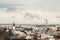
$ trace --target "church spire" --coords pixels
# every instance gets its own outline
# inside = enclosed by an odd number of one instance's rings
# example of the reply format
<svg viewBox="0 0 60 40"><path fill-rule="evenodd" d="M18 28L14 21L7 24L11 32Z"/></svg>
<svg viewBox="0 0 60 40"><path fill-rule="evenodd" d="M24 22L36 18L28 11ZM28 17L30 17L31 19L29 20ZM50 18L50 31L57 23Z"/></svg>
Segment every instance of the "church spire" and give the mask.
<svg viewBox="0 0 60 40"><path fill-rule="evenodd" d="M15 22L13 22L13 26L15 26Z"/></svg>

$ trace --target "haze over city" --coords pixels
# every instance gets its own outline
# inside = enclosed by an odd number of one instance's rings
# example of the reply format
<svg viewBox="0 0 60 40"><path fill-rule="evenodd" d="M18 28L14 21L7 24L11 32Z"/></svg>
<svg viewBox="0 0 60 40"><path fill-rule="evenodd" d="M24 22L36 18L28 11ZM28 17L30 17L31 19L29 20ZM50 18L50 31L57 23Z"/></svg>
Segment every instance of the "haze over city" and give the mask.
<svg viewBox="0 0 60 40"><path fill-rule="evenodd" d="M60 0L0 0L0 23L10 23L15 22L21 24L22 23L23 24L27 23L25 24L32 24L30 23L35 24L45 24L45 19L47 19L49 24L60 24Z"/></svg>

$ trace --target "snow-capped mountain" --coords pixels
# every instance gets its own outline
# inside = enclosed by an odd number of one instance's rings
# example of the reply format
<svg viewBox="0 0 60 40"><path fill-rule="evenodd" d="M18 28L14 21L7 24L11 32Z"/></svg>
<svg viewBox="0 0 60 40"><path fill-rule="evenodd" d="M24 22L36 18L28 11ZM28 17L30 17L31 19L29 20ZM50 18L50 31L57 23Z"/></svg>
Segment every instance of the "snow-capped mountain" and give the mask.
<svg viewBox="0 0 60 40"><path fill-rule="evenodd" d="M14 22L18 23L22 24L20 23L25 24L45 24L46 23L45 20L46 18L48 21L48 23L58 23L59 22L58 19L55 19L56 16L53 16L55 15L46 11L42 11L30 9L18 8L9 7L7 8L1 8L0 11L0 23L10 23Z"/></svg>

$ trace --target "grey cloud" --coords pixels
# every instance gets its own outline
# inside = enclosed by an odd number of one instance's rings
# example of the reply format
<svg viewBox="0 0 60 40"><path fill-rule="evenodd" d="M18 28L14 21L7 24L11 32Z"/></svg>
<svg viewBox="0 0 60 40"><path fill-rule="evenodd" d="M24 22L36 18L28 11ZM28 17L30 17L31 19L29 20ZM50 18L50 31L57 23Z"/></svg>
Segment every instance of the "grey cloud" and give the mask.
<svg viewBox="0 0 60 40"><path fill-rule="evenodd" d="M19 0L15 1L17 0L11 0L13 1L9 0L7 2L7 0L6 1L2 1L3 5L1 4L0 6L7 7L5 6L16 6L20 4L24 4L23 5L24 9L25 7L28 8L32 8L30 7L35 8L42 10L55 12L56 10L56 12L60 11L60 0ZM8 4L12 4L10 5L5 5L5 3ZM13 4L14 4L15 5L13 5ZM22 5L20 5L20 6L21 6Z"/></svg>

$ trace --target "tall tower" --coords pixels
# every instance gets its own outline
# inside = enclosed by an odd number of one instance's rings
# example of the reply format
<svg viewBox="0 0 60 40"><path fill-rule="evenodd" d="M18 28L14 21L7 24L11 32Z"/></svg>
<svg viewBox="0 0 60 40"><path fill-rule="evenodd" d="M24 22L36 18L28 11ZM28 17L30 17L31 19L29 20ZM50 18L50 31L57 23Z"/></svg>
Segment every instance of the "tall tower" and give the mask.
<svg viewBox="0 0 60 40"><path fill-rule="evenodd" d="M48 20L46 18L46 27L48 27Z"/></svg>
<svg viewBox="0 0 60 40"><path fill-rule="evenodd" d="M15 22L13 22L13 30L15 30Z"/></svg>
<svg viewBox="0 0 60 40"><path fill-rule="evenodd" d="M13 26L15 26L15 22L13 22Z"/></svg>

